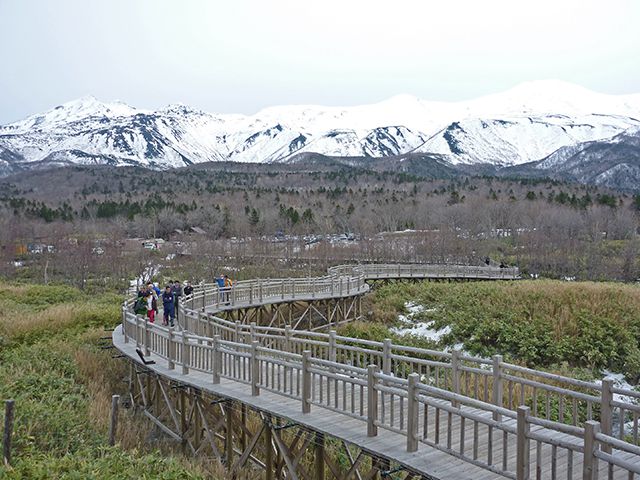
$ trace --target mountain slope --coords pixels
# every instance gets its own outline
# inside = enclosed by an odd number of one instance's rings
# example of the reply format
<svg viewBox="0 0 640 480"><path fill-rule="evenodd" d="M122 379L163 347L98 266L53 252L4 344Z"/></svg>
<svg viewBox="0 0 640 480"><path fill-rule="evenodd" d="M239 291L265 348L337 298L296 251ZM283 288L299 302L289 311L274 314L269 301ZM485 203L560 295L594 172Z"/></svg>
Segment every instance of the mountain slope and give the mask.
<svg viewBox="0 0 640 480"><path fill-rule="evenodd" d="M638 190L640 186L640 129L634 128L608 139L586 142L561 148L547 157L539 161L504 169L501 174L529 176L544 176L569 180L613 188L629 190Z"/></svg>

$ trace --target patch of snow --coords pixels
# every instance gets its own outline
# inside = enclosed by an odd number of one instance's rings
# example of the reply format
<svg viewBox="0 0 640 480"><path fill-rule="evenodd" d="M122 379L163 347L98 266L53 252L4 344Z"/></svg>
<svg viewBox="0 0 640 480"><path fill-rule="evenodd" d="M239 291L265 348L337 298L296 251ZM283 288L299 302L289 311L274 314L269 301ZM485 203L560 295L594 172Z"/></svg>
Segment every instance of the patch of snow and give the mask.
<svg viewBox="0 0 640 480"><path fill-rule="evenodd" d="M437 330L433 328L434 321L426 321L415 322L415 317L421 314L431 312L437 311L436 307L427 309L425 306L412 302L406 302L404 306L407 311L407 315L400 314L397 319L406 327L391 327L389 332L400 335L413 335L428 339L438 343L441 338L451 332L450 327L446 326L444 328Z"/></svg>
<svg viewBox="0 0 640 480"><path fill-rule="evenodd" d="M417 336L431 340L438 343L443 337L451 332L451 328L448 326L438 330L433 329L433 321L429 322L420 322L409 327L405 328L398 328L394 327L390 328L390 332L400 335L412 335Z"/></svg>

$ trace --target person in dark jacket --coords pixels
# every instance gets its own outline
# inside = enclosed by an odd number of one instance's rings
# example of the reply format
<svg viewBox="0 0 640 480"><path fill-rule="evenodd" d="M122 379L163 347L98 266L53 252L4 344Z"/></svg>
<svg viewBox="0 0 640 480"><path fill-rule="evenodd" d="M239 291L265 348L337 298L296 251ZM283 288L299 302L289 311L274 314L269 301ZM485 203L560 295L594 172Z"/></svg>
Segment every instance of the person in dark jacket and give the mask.
<svg viewBox="0 0 640 480"><path fill-rule="evenodd" d="M182 290L180 282L178 280L174 280L171 290L174 296L175 302L174 307L175 305L175 310L176 318L178 318L179 308L179 302L180 298L178 297L182 296Z"/></svg>
<svg viewBox="0 0 640 480"><path fill-rule="evenodd" d="M175 297L171 286L167 285L162 295L163 311L164 313L163 318L164 320L163 325L167 325L174 326L175 314Z"/></svg>
<svg viewBox="0 0 640 480"><path fill-rule="evenodd" d="M183 290L184 295L187 296L191 295L193 292L193 287L190 282L186 282L186 285Z"/></svg>

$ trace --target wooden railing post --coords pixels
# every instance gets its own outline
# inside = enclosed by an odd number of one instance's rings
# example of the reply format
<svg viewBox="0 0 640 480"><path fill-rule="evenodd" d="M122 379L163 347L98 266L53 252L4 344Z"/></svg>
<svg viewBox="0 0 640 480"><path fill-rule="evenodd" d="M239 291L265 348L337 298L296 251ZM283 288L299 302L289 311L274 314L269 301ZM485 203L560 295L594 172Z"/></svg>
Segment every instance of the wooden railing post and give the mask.
<svg viewBox="0 0 640 480"><path fill-rule="evenodd" d="M383 349L382 368L382 372L386 375L391 375L391 367L392 361L391 357L392 349L392 340L387 338L383 340Z"/></svg>
<svg viewBox="0 0 640 480"><path fill-rule="evenodd" d="M502 355L495 355L492 357L493 361L492 370L493 378L492 401L495 406L502 408L503 406L503 395L502 372ZM501 421L501 415L495 411L493 414L493 419L497 421ZM476 397L478 396L476 391Z"/></svg>
<svg viewBox="0 0 640 480"><path fill-rule="evenodd" d="M144 342L145 356L149 356L150 354L150 347L149 326L148 317L145 317L144 322Z"/></svg>
<svg viewBox="0 0 640 480"><path fill-rule="evenodd" d="M284 299L285 295L285 281L283 278L281 281L281 298Z"/></svg>
<svg viewBox="0 0 640 480"><path fill-rule="evenodd" d="M259 281L259 300L261 304L263 301L263 282L261 278Z"/></svg>
<svg viewBox="0 0 640 480"><path fill-rule="evenodd" d="M220 335L215 335L213 338L213 347L212 370L212 378L213 384L220 384L220 377L222 370L222 355L220 343L221 338Z"/></svg>
<svg viewBox="0 0 640 480"><path fill-rule="evenodd" d="M236 343L240 343L240 332L241 326L240 322L236 320L235 322L234 341Z"/></svg>
<svg viewBox="0 0 640 480"><path fill-rule="evenodd" d="M292 327L289 325L285 325L285 351L292 353L291 334Z"/></svg>
<svg viewBox="0 0 640 480"><path fill-rule="evenodd" d="M140 336L140 318L137 314L134 316L135 322L135 332L136 348L140 348L141 347Z"/></svg>
<svg viewBox="0 0 640 480"><path fill-rule="evenodd" d="M251 322L250 325L250 340L252 343L257 340L255 329L256 329L256 322Z"/></svg>
<svg viewBox="0 0 640 480"><path fill-rule="evenodd" d="M376 426L378 410L378 392L376 389L376 375L380 368L376 365L369 365L367 369L367 436L370 437L377 436L377 424Z"/></svg>
<svg viewBox="0 0 640 480"><path fill-rule="evenodd" d="M602 380L601 401L601 411L600 426L601 432L605 435L612 436L612 427L613 407L612 409L613 394L612 390L613 386L613 380L610 378L606 378ZM611 447L606 444L602 445L602 450L607 453L611 453Z"/></svg>
<svg viewBox="0 0 640 480"><path fill-rule="evenodd" d="M124 343L128 343L129 341L127 330L127 310L126 303L125 303L122 308L122 330L124 338Z"/></svg>
<svg viewBox="0 0 640 480"><path fill-rule="evenodd" d="M459 365L461 352L456 349L451 352L451 362L452 372L451 370L452 389L453 393L458 394L460 393L460 374ZM459 402L454 400L451 403L453 407L459 407Z"/></svg>
<svg viewBox="0 0 640 480"><path fill-rule="evenodd" d="M182 374L185 375L189 373L189 365L188 365L190 358L190 350L189 352L190 347L188 341L187 334L185 330L183 330L182 333Z"/></svg>
<svg viewBox="0 0 640 480"><path fill-rule="evenodd" d="M174 335L174 327L170 327L168 330L168 369L173 370L175 367L176 351L176 347Z"/></svg>
<svg viewBox="0 0 640 480"><path fill-rule="evenodd" d="M529 440L530 426L528 419L530 412L530 408L525 406L519 406L517 410L517 440L516 463L516 480L529 480L530 476L530 444Z"/></svg>
<svg viewBox="0 0 640 480"><path fill-rule="evenodd" d="M260 392L259 386L260 376L260 365L258 355L258 351L259 341L251 341L251 378L252 396L258 396Z"/></svg>
<svg viewBox="0 0 640 480"><path fill-rule="evenodd" d="M408 392L407 415L407 452L415 452L418 448L418 414L417 387L419 380L419 373L411 373L408 377Z"/></svg>
<svg viewBox="0 0 640 480"><path fill-rule="evenodd" d="M596 436L600 429L600 424L595 421L591 420L584 423L584 441L583 464L583 480L597 480L597 460L595 456L595 452L598 446Z"/></svg>
<svg viewBox="0 0 640 480"><path fill-rule="evenodd" d="M337 357L336 344L336 336L337 334L335 330L330 330L329 334L328 357L327 361L328 360L332 362L336 362Z"/></svg>
<svg viewBox="0 0 640 480"><path fill-rule="evenodd" d="M302 354L302 365L301 369L302 379L302 414L310 413L311 387L311 373L309 369L310 364L311 350L305 350Z"/></svg>

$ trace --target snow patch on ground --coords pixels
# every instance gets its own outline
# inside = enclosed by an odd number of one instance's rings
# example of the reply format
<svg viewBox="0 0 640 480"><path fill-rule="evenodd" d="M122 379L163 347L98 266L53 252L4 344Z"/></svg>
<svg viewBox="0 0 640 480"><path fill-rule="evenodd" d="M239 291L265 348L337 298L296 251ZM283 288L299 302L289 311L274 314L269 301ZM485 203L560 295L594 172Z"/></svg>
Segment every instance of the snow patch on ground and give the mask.
<svg viewBox="0 0 640 480"><path fill-rule="evenodd" d="M422 305L411 302L406 302L405 307L407 314L400 314L397 319L404 325L401 327L391 327L390 332L399 335L413 335L425 338L438 343L443 337L451 332L451 328L447 326L438 330L433 328L434 321L415 321L415 317L424 313L435 312L436 308L427 309Z"/></svg>
<svg viewBox="0 0 640 480"><path fill-rule="evenodd" d="M604 378L609 378L613 380L613 387L615 388L634 391L637 391L637 386L632 385L626 381L623 374L619 373L613 373L606 370L603 372ZM625 395L617 393L613 393L613 400L616 401L634 404L640 404L639 400L634 396ZM597 380L594 382L601 386L602 380Z"/></svg>

